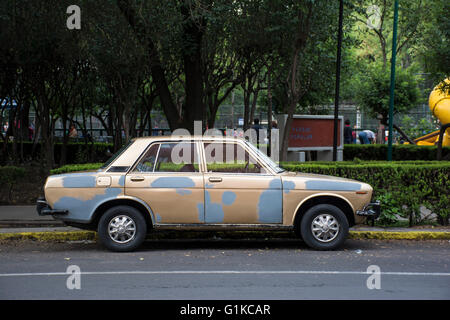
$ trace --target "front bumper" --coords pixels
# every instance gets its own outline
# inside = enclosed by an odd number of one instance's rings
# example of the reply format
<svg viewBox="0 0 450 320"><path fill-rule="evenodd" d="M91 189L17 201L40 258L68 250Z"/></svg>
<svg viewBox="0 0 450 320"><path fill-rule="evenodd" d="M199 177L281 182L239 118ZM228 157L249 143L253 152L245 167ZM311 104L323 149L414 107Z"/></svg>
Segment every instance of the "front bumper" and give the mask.
<svg viewBox="0 0 450 320"><path fill-rule="evenodd" d="M374 219L378 218L380 216L381 212L381 208L380 201L375 201L377 202L370 203L364 206L365 207L361 210L357 210L355 215L367 217L371 217Z"/></svg>
<svg viewBox="0 0 450 320"><path fill-rule="evenodd" d="M51 209L48 205L44 197L41 197L37 199L36 208L38 215L43 216L48 215L63 214L67 214L68 212L68 210L63 210Z"/></svg>

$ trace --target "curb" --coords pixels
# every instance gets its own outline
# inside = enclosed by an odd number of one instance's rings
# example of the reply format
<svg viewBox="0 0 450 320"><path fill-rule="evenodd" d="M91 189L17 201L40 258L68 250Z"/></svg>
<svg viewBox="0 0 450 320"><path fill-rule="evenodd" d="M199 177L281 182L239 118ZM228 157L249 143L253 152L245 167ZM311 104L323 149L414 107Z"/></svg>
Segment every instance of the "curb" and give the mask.
<svg viewBox="0 0 450 320"><path fill-rule="evenodd" d="M81 241L97 241L97 233L93 231L68 231L64 232L58 231L52 231L48 232L29 232L7 233L0 233L0 241L25 240L48 242ZM246 232L237 232L231 233L217 232L213 234L204 232L188 232L156 233L148 235L147 239L159 240L170 239L204 239L210 237L214 239L259 238L269 239L280 238L293 238L292 233L286 233L272 232L268 233ZM370 239L385 240L450 240L450 232L416 231L397 232L389 231L350 231L348 238L358 240ZM181 233L182 237L178 237Z"/></svg>
<svg viewBox="0 0 450 320"><path fill-rule="evenodd" d="M418 231L397 232L391 231L349 231L349 239L366 239L389 240L450 240L450 232Z"/></svg>
<svg viewBox="0 0 450 320"><path fill-rule="evenodd" d="M55 242L72 241L95 240L97 239L97 234L93 231L73 231L63 232L59 231L53 232L29 232L7 233L0 233L0 241L23 240L30 240L46 242Z"/></svg>

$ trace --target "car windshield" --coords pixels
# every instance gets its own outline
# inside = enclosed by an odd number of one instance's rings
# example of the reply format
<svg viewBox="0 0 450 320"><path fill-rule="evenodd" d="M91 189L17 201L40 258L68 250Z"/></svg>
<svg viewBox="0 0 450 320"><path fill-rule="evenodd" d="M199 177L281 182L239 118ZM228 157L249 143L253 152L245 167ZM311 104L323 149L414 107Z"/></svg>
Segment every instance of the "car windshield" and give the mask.
<svg viewBox="0 0 450 320"><path fill-rule="evenodd" d="M130 140L129 142L124 145L113 155L106 161L100 169L104 169L106 168L120 155L129 147L130 147L134 140Z"/></svg>
<svg viewBox="0 0 450 320"><path fill-rule="evenodd" d="M285 169L283 169L277 165L274 161L261 151L255 146L249 142L247 141L244 142L249 146L249 148L256 152L265 163L273 170L277 173L279 173L285 171Z"/></svg>

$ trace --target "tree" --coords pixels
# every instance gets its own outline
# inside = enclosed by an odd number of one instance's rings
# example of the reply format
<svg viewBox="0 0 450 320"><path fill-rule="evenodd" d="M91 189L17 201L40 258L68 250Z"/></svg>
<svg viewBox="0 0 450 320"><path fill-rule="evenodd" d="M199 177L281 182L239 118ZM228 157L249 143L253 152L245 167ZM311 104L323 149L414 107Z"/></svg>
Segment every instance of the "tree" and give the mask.
<svg viewBox="0 0 450 320"><path fill-rule="evenodd" d="M141 4L139 16L137 13L135 4L128 0L118 0L117 5L133 30L137 39L145 46L149 58L148 62L163 109L171 130L182 127L193 132L194 121L204 121L203 113L204 107L203 103L204 89L202 78L202 42L207 21L206 14L211 7L210 5L204 5L200 2L182 1L172 5L165 3L162 11L160 2L148 1L145 5ZM162 53L166 50L171 51L174 56L179 57L185 81L185 97L181 112L178 112L176 104L173 99L167 78L166 67L163 62ZM157 31L160 27L153 24L166 19L165 25L169 24L174 33L173 35L163 34L164 39L160 39L156 33L151 31L153 26ZM160 48L167 43L170 48Z"/></svg>
<svg viewBox="0 0 450 320"><path fill-rule="evenodd" d="M387 125L389 117L390 78L390 74L386 72L383 65L379 64L370 68L365 75L361 75L356 83L355 92L357 103L366 110L371 117L378 118L383 125ZM397 68L396 76L394 102L394 114L403 113L407 113L410 109L414 108L419 101L420 97L420 93L417 82L417 77L412 70L406 70L401 68ZM394 128L400 132L408 141L412 142L395 123Z"/></svg>
<svg viewBox="0 0 450 320"><path fill-rule="evenodd" d="M360 47L361 53L370 61L381 61L383 68L386 69L388 62L388 58L391 54L393 12L394 0L375 0L371 1L361 0L357 0L349 3L352 14L352 19L356 20L355 28L360 35L361 43ZM411 53L409 49L414 47L420 39L423 24L433 7L431 1L417 0L405 0L400 2L397 43L396 52L400 59L403 67L408 67L411 63Z"/></svg>
<svg viewBox="0 0 450 320"><path fill-rule="evenodd" d="M281 57L285 57L283 62L285 79L283 83L287 104L285 110L288 115L281 143L281 152L280 159L286 162L289 134L293 115L298 107L307 110L312 106L322 103L330 97L333 87L329 84L333 82L334 74L328 70L334 70L337 27L338 2L302 1L293 10L296 15L293 19L294 27L292 35ZM334 25L329 21L335 21Z"/></svg>
<svg viewBox="0 0 450 320"><path fill-rule="evenodd" d="M433 82L432 86L440 82L444 79L450 77L450 2L443 0L432 0L430 13L426 18L421 29L421 40L417 46L417 53L425 72L429 74L430 78Z"/></svg>

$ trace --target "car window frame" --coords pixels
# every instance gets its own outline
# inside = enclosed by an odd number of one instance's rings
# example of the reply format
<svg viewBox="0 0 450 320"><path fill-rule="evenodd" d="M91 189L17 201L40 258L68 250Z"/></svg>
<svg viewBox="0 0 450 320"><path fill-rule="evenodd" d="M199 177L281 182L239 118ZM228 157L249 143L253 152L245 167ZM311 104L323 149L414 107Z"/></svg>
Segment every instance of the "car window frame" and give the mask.
<svg viewBox="0 0 450 320"><path fill-rule="evenodd" d="M245 144L238 140L234 141L226 140L216 140L212 139L212 140L205 139L203 140L199 140L199 144L202 151L202 161L204 164L204 173L209 174L241 175L264 176L272 176L277 175L273 171L265 162L261 160L259 156L249 148ZM208 165L206 159L205 147L204 144L207 143L215 143L228 144L226 143L236 144L240 145L250 156L254 158L257 162L266 172L264 173L259 173L247 172L243 173L237 172L212 172L208 171Z"/></svg>
<svg viewBox="0 0 450 320"><path fill-rule="evenodd" d="M202 174L203 172L202 160L198 141L194 140L160 140L156 141L151 141L149 144L131 167L127 174L176 174ZM161 144L171 144L173 143L190 143L195 144L195 148L197 153L199 170L192 172L170 171L154 171L158 160L159 154L161 148ZM135 170L137 166L142 160L150 149L154 144L158 144L158 148L157 153L155 158L155 162L153 165L153 171L149 172L140 172Z"/></svg>

